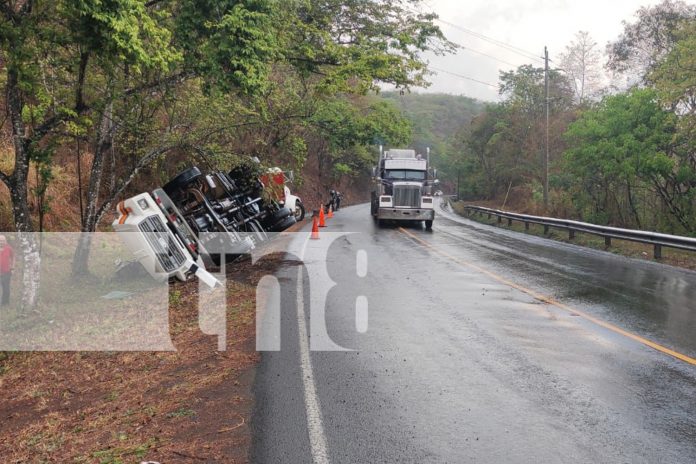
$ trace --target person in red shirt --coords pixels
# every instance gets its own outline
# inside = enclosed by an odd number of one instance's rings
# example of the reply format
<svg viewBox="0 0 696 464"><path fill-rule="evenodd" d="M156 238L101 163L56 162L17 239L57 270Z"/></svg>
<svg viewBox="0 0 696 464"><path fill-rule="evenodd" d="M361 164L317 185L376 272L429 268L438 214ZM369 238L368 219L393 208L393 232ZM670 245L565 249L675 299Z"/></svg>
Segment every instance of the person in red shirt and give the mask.
<svg viewBox="0 0 696 464"><path fill-rule="evenodd" d="M5 236L0 235L0 284L2 288L2 297L0 305L5 306L9 305L10 299L10 287L12 272L14 270L15 262L15 256L12 247L8 244Z"/></svg>

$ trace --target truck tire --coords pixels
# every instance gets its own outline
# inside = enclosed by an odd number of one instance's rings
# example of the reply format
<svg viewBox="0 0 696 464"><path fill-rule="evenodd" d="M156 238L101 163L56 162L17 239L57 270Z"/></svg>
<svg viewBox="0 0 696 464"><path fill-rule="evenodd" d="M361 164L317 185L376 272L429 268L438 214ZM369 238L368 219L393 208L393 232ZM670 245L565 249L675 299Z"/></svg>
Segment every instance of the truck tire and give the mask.
<svg viewBox="0 0 696 464"><path fill-rule="evenodd" d="M306 213L305 208L301 201L297 200L295 207L295 217L297 222L304 220L305 216Z"/></svg>
<svg viewBox="0 0 696 464"><path fill-rule="evenodd" d="M432 230L434 220L426 220L425 223L426 230L430 231L431 230Z"/></svg>
<svg viewBox="0 0 696 464"><path fill-rule="evenodd" d="M198 167L193 167L183 172L176 177L168 183L163 187L164 192L171 197L174 197L178 193L185 189L189 185L195 180L201 176L202 174Z"/></svg>
<svg viewBox="0 0 696 464"><path fill-rule="evenodd" d="M265 220L263 225L268 232L281 232L293 226L297 221L293 213L288 208L280 208L280 209L271 214L270 217Z"/></svg>

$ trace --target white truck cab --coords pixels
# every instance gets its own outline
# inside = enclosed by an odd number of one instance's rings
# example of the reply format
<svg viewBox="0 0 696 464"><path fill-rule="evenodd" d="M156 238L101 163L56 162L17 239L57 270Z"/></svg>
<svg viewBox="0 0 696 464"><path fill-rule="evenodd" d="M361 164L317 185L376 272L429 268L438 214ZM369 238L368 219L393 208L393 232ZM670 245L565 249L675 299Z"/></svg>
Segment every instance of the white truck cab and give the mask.
<svg viewBox="0 0 696 464"><path fill-rule="evenodd" d="M425 157L410 149L395 149L384 151L380 148L380 158L379 165L373 170L372 215L381 223L389 220L393 221L424 222L427 229L431 229L435 216L433 196L433 186L440 184L435 178L437 172L429 167L430 149Z"/></svg>

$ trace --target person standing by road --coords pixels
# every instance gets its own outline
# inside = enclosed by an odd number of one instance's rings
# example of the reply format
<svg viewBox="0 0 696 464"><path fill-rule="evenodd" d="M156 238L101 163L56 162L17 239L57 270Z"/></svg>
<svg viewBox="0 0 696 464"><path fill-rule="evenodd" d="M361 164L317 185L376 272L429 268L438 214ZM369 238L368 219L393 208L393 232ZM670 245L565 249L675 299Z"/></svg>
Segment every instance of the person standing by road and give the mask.
<svg viewBox="0 0 696 464"><path fill-rule="evenodd" d="M15 262L15 258L14 251L7 241L7 239L4 235L0 235L0 283L2 290L2 296L0 304L2 306L7 306L10 302L10 288L12 272L14 270Z"/></svg>

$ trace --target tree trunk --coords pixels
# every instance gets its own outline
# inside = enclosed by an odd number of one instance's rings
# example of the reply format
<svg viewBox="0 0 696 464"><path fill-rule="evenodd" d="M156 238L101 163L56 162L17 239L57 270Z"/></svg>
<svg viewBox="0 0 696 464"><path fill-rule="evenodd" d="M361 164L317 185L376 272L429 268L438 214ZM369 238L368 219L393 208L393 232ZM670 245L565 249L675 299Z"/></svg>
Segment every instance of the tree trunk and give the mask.
<svg viewBox="0 0 696 464"><path fill-rule="evenodd" d="M93 162L91 167L84 223L72 263L72 278L79 278L89 275L88 261L92 240L92 235L96 230L98 218L98 204L104 168L104 157L111 145L113 132L113 106L111 102L104 110L101 116L97 135Z"/></svg>
<svg viewBox="0 0 696 464"><path fill-rule="evenodd" d="M41 262L37 238L34 234L29 210L28 191L28 177L30 161L29 153L31 148L22 116L23 106L17 70L9 67L7 74L7 109L11 121L15 160L14 172L11 176L9 185L12 204L15 227L17 234L23 267L23 284L20 308L24 311L35 308L38 298L38 291L40 283L40 268Z"/></svg>
<svg viewBox="0 0 696 464"><path fill-rule="evenodd" d="M627 182L627 196L629 204L635 219L636 223L638 229L642 229L642 225L640 217L635 201L630 182Z"/></svg>

